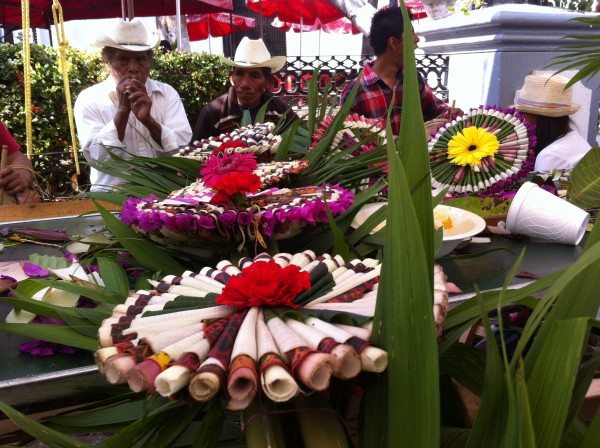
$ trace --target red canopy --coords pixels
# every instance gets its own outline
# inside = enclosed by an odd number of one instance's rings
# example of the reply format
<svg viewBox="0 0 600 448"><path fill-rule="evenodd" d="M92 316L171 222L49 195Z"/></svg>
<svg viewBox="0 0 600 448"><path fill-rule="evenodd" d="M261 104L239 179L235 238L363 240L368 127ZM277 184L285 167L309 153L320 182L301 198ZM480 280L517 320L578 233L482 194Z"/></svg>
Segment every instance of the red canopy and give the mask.
<svg viewBox="0 0 600 448"><path fill-rule="evenodd" d="M322 23L318 18L313 25L303 25L296 23L283 22L276 18L272 23L273 26L283 31L293 30L295 32L308 32L320 30L332 34L359 34L360 32L347 18L343 18L327 23Z"/></svg>
<svg viewBox="0 0 600 448"><path fill-rule="evenodd" d="M251 10L261 14L267 17L274 17L276 14L282 22L299 23L309 25L313 25L318 18L323 23L327 23L344 17L343 13L340 11L327 0L246 0L246 6Z"/></svg>
<svg viewBox="0 0 600 448"><path fill-rule="evenodd" d="M427 16L424 6L420 0L405 0L406 7L412 14L414 19L426 18Z"/></svg>
<svg viewBox="0 0 600 448"><path fill-rule="evenodd" d="M65 21L70 20L97 19L123 17L123 6L127 4L127 0L59 0ZM176 0L132 0L134 17L149 17L176 14ZM198 14L229 11L233 10L232 0L179 0L181 14ZM30 10L30 22L32 28L49 28L49 24L53 22L52 15L52 9L53 0L29 0ZM1 0L0 5L0 24L18 26L22 24L21 11L21 0Z"/></svg>
<svg viewBox="0 0 600 448"><path fill-rule="evenodd" d="M227 13L215 13L211 14L187 15L186 22L190 41L206 40L209 36L214 37L221 37L238 31L242 31L254 28L255 24L255 19Z"/></svg>

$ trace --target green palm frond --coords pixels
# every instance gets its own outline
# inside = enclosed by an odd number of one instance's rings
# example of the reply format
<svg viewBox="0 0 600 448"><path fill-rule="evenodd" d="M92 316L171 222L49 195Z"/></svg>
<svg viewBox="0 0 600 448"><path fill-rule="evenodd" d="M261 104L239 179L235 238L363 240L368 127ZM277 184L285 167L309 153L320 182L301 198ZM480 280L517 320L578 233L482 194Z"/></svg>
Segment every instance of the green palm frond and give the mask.
<svg viewBox="0 0 600 448"><path fill-rule="evenodd" d="M564 39L573 39L587 42L566 45L559 47L558 50L568 52L567 54L559 55L554 58L555 61L544 68L561 67L556 73L557 74L574 69L580 69L567 84L567 88L579 81L588 82L600 72L600 35L584 35L574 34L565 36ZM570 20L582 23L594 28L600 28L600 17L579 17Z"/></svg>

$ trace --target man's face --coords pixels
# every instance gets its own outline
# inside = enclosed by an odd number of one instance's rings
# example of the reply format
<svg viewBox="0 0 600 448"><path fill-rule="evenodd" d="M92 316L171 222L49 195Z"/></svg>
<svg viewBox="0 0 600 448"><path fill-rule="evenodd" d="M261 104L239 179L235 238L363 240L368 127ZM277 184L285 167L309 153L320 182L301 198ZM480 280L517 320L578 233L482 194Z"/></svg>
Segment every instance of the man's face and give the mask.
<svg viewBox="0 0 600 448"><path fill-rule="evenodd" d="M230 81L235 91L239 106L245 109L255 107L260 104L260 100L265 90L271 87L272 82L270 77L265 77L265 74L261 68L240 68L236 67L230 74Z"/></svg>
<svg viewBox="0 0 600 448"><path fill-rule="evenodd" d="M397 57L396 58L400 64L400 66L403 66L404 48L404 43L405 33L403 33L401 39L394 37L390 37L390 43L388 44L394 51ZM415 50L418 46L420 39L417 33L413 31L413 45Z"/></svg>
<svg viewBox="0 0 600 448"><path fill-rule="evenodd" d="M151 62L150 58L146 52L137 52L121 50L115 50L110 59L111 60L106 61L111 76L118 82L121 78L126 77L134 78L145 84L148 77L151 66Z"/></svg>

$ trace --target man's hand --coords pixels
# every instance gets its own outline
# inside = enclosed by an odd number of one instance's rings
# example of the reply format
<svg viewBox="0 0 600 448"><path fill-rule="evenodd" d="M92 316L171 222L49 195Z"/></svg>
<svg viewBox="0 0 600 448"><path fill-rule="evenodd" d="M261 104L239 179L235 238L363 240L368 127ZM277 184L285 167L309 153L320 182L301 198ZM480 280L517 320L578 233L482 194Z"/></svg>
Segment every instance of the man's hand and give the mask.
<svg viewBox="0 0 600 448"><path fill-rule="evenodd" d="M128 83L125 84L125 93L128 98L131 110L139 121L147 125L150 118L150 113L152 104L152 100L148 95L144 84L140 81L136 79L130 79Z"/></svg>
<svg viewBox="0 0 600 448"><path fill-rule="evenodd" d="M28 174L9 165L0 171L0 187L2 187L7 194L15 195L24 191L28 188L31 182L30 176Z"/></svg>

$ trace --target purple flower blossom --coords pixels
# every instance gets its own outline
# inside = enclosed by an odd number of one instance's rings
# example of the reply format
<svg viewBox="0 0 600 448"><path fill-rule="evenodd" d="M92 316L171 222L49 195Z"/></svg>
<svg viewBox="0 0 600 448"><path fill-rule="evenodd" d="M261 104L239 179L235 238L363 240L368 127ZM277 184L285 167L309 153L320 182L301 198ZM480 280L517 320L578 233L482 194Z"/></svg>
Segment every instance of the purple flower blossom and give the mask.
<svg viewBox="0 0 600 448"><path fill-rule="evenodd" d="M35 356L51 356L56 353L67 354L73 354L77 352L78 348L41 340L36 340L34 341L30 341L19 345L18 350L24 353L28 353ZM40 316L36 316L31 323L37 324L64 325L64 321L50 317Z"/></svg>
<svg viewBox="0 0 600 448"><path fill-rule="evenodd" d="M71 264L80 262L79 261L79 258L74 254L68 253L63 256L71 263Z"/></svg>
<svg viewBox="0 0 600 448"><path fill-rule="evenodd" d="M254 220L254 216L252 213L245 211L239 211L237 215L237 220L239 224L243 226L250 225Z"/></svg>
<svg viewBox="0 0 600 448"><path fill-rule="evenodd" d="M237 218L236 213L233 211L227 211L221 214L220 214L218 218L220 223L224 225L224 226L228 228L230 227L236 222Z"/></svg>
<svg viewBox="0 0 600 448"><path fill-rule="evenodd" d="M23 269L26 274L30 277L45 277L49 275L50 275L50 271L46 270L39 266L34 264L27 261L23 264Z"/></svg>
<svg viewBox="0 0 600 448"><path fill-rule="evenodd" d="M204 229L208 230L212 230L216 228L216 224L214 218L210 216L204 215L203 215L199 217L199 219L198 226Z"/></svg>

